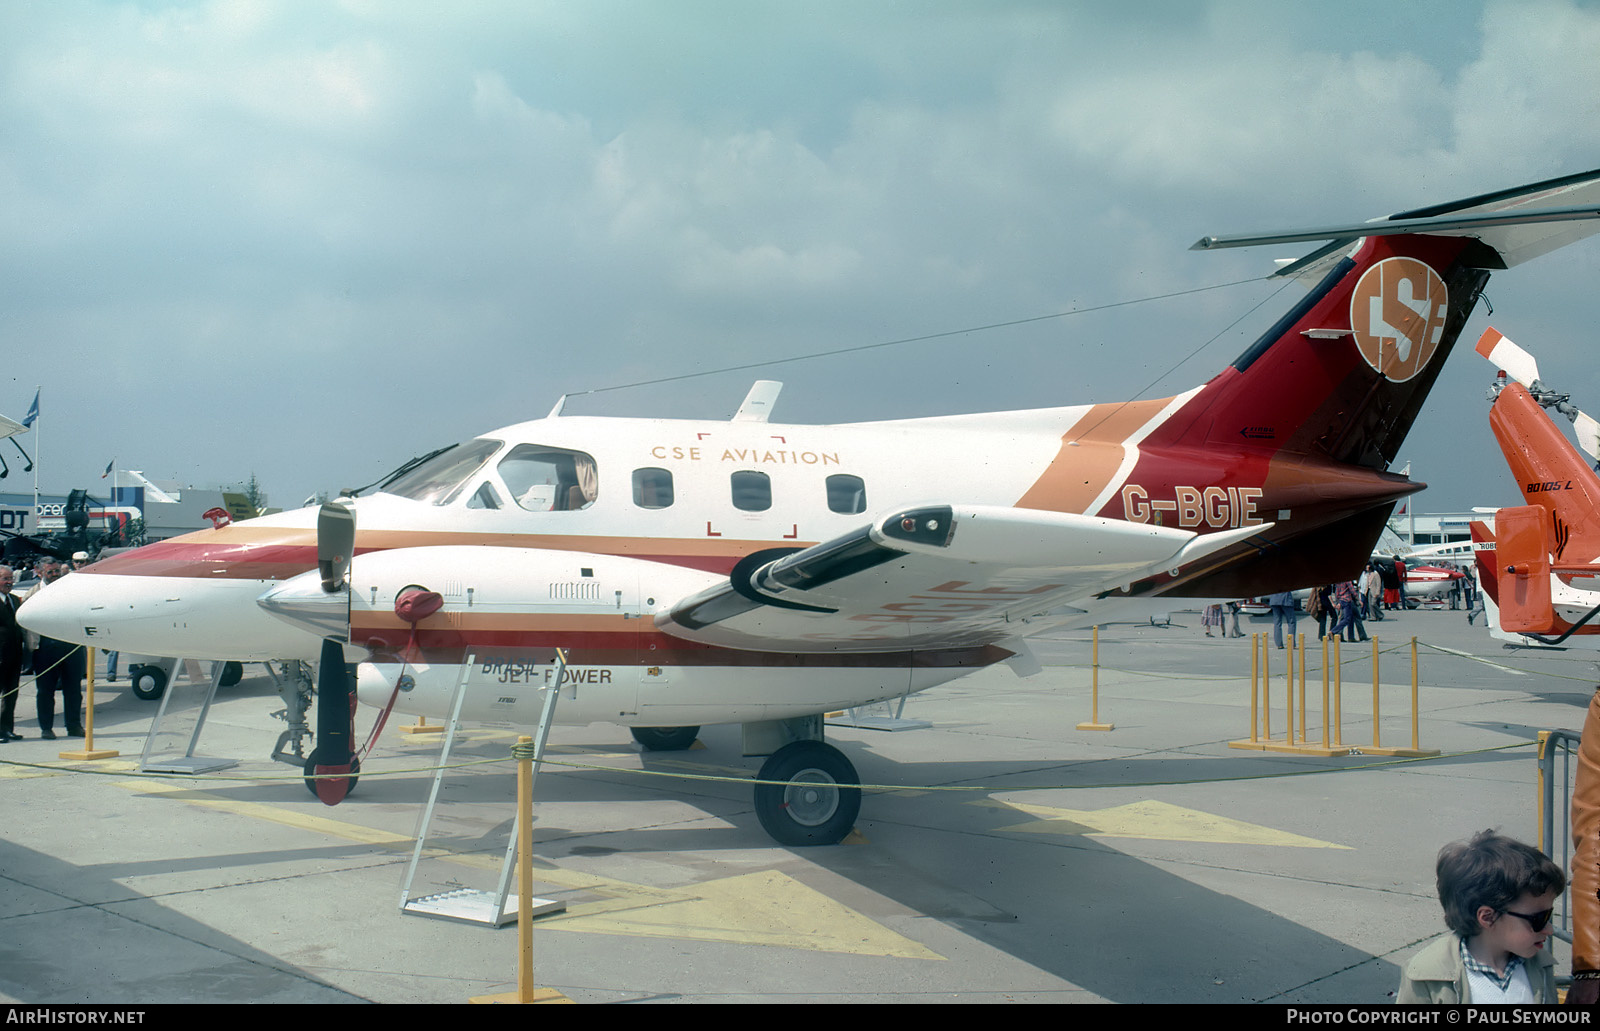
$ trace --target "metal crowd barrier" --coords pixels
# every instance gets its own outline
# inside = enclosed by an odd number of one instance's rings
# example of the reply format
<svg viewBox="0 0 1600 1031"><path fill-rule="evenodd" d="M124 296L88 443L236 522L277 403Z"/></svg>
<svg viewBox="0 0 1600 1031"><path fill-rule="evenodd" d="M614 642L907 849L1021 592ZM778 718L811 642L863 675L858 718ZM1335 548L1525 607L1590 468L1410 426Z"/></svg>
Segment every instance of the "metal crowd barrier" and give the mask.
<svg viewBox="0 0 1600 1031"><path fill-rule="evenodd" d="M1566 730L1545 730L1538 733L1538 808L1539 848L1566 871L1571 869L1572 838L1570 824L1570 807L1580 733ZM1568 888L1561 895L1553 919L1556 937L1570 944L1572 940L1569 879Z"/></svg>

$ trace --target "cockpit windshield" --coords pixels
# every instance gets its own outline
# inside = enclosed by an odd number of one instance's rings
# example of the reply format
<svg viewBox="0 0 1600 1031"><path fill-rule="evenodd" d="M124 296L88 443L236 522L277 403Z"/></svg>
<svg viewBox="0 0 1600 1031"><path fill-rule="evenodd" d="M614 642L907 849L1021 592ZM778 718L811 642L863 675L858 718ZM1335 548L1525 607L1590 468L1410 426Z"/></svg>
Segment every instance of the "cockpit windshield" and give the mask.
<svg viewBox="0 0 1600 1031"><path fill-rule="evenodd" d="M502 441L480 438L448 449L416 467L383 488L384 492L418 501L440 505L449 503L463 485L502 445Z"/></svg>

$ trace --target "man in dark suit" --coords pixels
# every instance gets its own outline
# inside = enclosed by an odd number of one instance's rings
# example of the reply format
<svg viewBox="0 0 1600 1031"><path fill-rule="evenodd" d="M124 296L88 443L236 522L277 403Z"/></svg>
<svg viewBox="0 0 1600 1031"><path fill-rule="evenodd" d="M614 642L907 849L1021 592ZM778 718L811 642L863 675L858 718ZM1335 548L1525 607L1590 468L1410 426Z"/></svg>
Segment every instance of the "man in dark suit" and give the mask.
<svg viewBox="0 0 1600 1031"><path fill-rule="evenodd" d="M80 646L39 635L33 657L37 710L42 739L54 739L55 693L62 695L62 716L66 736L83 738L84 732L81 725L82 683L85 672L85 654ZM61 562L47 556L35 565L40 582L27 594L29 598L61 577L65 571Z"/></svg>
<svg viewBox="0 0 1600 1031"><path fill-rule="evenodd" d="M14 715L19 686L21 669L27 653L27 634L17 622L15 613L21 602L11 592L14 581L14 572L8 567L0 565L0 697L0 739L0 743L20 738L14 729Z"/></svg>

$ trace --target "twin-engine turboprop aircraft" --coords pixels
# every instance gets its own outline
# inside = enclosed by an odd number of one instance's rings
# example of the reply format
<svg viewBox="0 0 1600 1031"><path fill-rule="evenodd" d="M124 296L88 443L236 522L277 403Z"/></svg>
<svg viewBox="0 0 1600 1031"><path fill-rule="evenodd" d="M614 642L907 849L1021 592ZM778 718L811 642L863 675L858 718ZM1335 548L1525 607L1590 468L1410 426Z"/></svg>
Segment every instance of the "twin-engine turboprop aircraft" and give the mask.
<svg viewBox="0 0 1600 1031"><path fill-rule="evenodd" d="M194 533L101 562L40 592L20 611L23 624L54 637L142 653L257 660L321 657L318 741L310 763L325 801L337 801L355 770L343 660L357 661L360 699L409 713L447 717L460 666L470 658L493 685L466 698L463 719L533 723L555 648L568 654L559 720L627 724L646 745L685 746L703 723L743 723L746 754L767 754L755 805L763 827L784 844L836 843L852 826L860 803L854 767L822 739L821 713L916 692L1000 661L1035 670L1025 638L1044 629L1088 626L1186 599L1240 598L1351 578L1364 566L1395 502L1424 486L1387 470L1490 274L1594 232L1600 215L1600 170L1363 223L1198 242L1197 248L1328 241L1275 274L1307 280L1311 292L1234 362L1201 387L1158 400L846 425L781 425L767 421L773 389L758 386L731 422L567 417L556 413L444 449L386 482L371 496Z"/></svg>

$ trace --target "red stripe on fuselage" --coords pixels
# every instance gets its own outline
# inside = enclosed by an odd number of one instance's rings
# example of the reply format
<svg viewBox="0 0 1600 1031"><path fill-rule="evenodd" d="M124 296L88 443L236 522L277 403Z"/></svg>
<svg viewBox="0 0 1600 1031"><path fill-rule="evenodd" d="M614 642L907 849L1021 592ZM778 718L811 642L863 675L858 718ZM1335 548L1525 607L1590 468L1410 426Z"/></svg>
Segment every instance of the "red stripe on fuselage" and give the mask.
<svg viewBox="0 0 1600 1031"><path fill-rule="evenodd" d="M284 580L316 568L316 547L314 530L252 531L248 536L223 529L199 532L148 545L84 567L82 573L206 579ZM725 553L707 553L700 541L682 552L668 550L675 542L599 537L386 531L357 537L356 555L395 548L452 545L535 548L621 556L726 575L746 552L772 546L779 542L729 542ZM785 547L806 546L806 542L784 541ZM661 550L643 551L639 546L644 543Z"/></svg>

